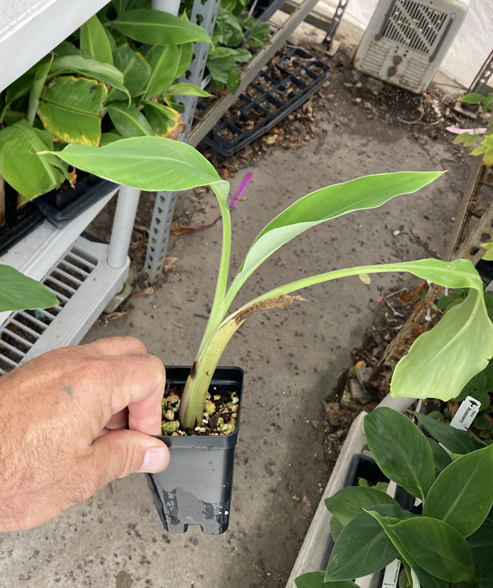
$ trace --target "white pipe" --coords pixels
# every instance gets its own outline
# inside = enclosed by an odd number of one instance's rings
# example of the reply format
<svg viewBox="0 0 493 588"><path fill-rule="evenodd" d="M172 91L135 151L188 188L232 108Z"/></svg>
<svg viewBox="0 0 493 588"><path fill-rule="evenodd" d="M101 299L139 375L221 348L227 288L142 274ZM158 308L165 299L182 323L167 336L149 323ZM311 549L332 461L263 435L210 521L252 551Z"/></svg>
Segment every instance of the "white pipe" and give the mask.
<svg viewBox="0 0 493 588"><path fill-rule="evenodd" d="M152 9L160 11L169 13L176 16L178 15L180 4L180 0L152 0Z"/></svg>
<svg viewBox="0 0 493 588"><path fill-rule="evenodd" d="M378 404L377 408L384 407L388 407L398 411L403 412L409 408L417 399L416 398L400 397L393 398L390 393Z"/></svg>
<svg viewBox="0 0 493 588"><path fill-rule="evenodd" d="M131 238L134 223L141 191L137 188L126 186L121 186L118 197L117 207L115 213L107 261L110 266L116 269L122 268L125 265Z"/></svg>

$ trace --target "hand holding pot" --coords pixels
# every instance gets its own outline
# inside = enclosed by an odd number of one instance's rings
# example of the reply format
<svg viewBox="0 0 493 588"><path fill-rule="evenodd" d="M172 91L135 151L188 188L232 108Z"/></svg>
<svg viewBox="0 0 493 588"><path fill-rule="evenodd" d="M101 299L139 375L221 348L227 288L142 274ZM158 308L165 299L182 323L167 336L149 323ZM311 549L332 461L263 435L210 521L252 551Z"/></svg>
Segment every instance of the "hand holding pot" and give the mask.
<svg viewBox="0 0 493 588"><path fill-rule="evenodd" d="M143 344L133 337L105 339L86 345L54 350L30 361L0 379L0 531L27 529L52 519L65 509L90 497L105 484L134 472L160 472L169 464L169 451L161 441L150 436L160 433L161 405L165 383L165 370L161 360L147 353ZM127 420L131 430L126 430Z"/></svg>

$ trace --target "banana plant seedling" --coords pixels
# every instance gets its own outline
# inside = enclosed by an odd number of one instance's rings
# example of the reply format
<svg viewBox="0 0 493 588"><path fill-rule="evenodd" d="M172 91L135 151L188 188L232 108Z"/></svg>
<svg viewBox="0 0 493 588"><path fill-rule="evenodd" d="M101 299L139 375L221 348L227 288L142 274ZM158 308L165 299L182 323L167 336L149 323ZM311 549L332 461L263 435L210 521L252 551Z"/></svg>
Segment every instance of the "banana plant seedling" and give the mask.
<svg viewBox="0 0 493 588"><path fill-rule="evenodd" d="M413 194L439 177L444 172L401 172L367 176L320 189L299 199L270 222L254 240L232 282L228 284L232 235L230 211L227 204L229 185L200 153L186 144L155 137L138 137L121 140L100 148L73 144L67 146L61 151L47 154L78 168L115 182L149 191L179 191L209 184L216 196L221 211L223 226L223 245L214 300L207 326L183 394L180 410L180 421L183 429L191 430L201 421L210 382L226 345L237 330L252 314L272 308L287 308L300 297L297 293L306 287L344 277L387 272L409 272L421 278L449 288L467 288L469 293L464 301L447 312L438 325L417 339L409 352L396 367L391 384L392 395L424 398L432 396L446 400L456 397L471 377L485 368L493 353L493 326L487 315L484 299L482 282L472 263L466 259L448 262L432 259L355 267L327 272L281 285L259 296L231 313L230 309L241 287L258 267L284 244L310 228L354 211L375 208L402 194Z"/></svg>

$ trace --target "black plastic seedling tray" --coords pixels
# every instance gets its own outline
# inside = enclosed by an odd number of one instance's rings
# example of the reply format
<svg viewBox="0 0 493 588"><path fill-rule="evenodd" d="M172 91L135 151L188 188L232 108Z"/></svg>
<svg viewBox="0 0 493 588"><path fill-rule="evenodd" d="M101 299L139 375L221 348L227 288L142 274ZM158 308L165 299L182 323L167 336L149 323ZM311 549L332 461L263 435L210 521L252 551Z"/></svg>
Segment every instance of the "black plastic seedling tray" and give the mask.
<svg viewBox="0 0 493 588"><path fill-rule="evenodd" d="M285 2L285 0L258 0L254 9L253 16L263 22L266 22L276 11L280 9Z"/></svg>
<svg viewBox="0 0 493 588"><path fill-rule="evenodd" d="M5 187L5 224L0 227L0 255L6 252L17 243L21 240L43 221L43 216L37 209L33 202L29 202L20 208L17 208L17 193L10 185L6 184Z"/></svg>
<svg viewBox="0 0 493 588"><path fill-rule="evenodd" d="M260 73L222 117L217 126L202 140L206 145L211 147L224 157L229 157L268 131L315 93L328 78L329 66L303 49L289 45L287 51L276 54L277 60L269 65ZM198 109L205 110L206 106L199 102Z"/></svg>

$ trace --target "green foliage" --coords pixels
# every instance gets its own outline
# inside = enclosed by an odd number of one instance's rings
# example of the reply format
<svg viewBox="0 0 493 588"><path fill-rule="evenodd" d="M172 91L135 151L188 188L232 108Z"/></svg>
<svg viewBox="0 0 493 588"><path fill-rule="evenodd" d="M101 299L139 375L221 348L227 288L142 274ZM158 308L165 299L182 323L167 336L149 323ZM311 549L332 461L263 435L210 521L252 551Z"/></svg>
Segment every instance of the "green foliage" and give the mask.
<svg viewBox="0 0 493 588"><path fill-rule="evenodd" d="M5 265L0 265L0 312L9 311L19 311L28 309L33 310L40 308L49 308L58 304L59 302L55 295L50 292L44 285L24 275L12 267Z"/></svg>
<svg viewBox="0 0 493 588"><path fill-rule="evenodd" d="M326 501L332 515L330 527L335 529L335 544L329 560L325 577L325 585L329 587L336 581L356 579L381 569L397 557L404 563L404 572L399 585L410 586L418 582L424 588L446 588L451 584L467 582L467 586L480 586L486 588L493 583L492 549L493 523L489 518L493 497L493 446L473 450L452 462L441 464L441 473L433 473L431 488L424 495L423 515L414 515L403 510L395 503L389 505L389 497L377 491L369 493L369 488L352 487L343 489ZM416 485L414 496L423 495L423 467L416 458L428 443L423 433L402 414L387 408L379 408L365 417L365 431L369 449L385 474L398 484L405 478L407 485ZM442 439L452 439L454 435L439 434ZM425 477L428 483L430 475L429 465ZM439 424L451 429L449 425Z"/></svg>
<svg viewBox="0 0 493 588"><path fill-rule="evenodd" d="M424 415L420 413L413 413L428 433L453 454L464 455L485 447L485 443L469 431L463 431L454 428L429 416Z"/></svg>
<svg viewBox="0 0 493 588"><path fill-rule="evenodd" d="M467 132L459 134L453 142L458 144L463 143L466 147L472 145L481 139L480 145L471 151L471 155L483 155L483 162L485 166L490 167L493 163L493 121L490 121L487 126L486 132L482 135L478 133L471 134ZM493 107L493 93L486 96L475 93L470 93L463 96L462 101L468 104L475 105L481 105L482 114L484 114Z"/></svg>
<svg viewBox="0 0 493 588"><path fill-rule="evenodd" d="M87 20L82 26L80 30L80 48L83 53L87 53L92 58L97 61L113 65L113 57L110 39L107 35L103 26L96 15Z"/></svg>

